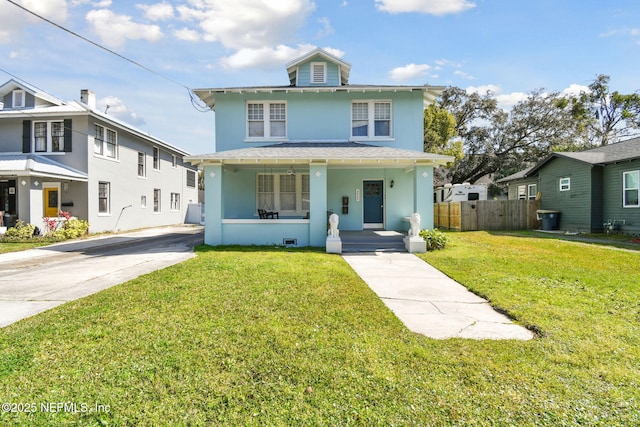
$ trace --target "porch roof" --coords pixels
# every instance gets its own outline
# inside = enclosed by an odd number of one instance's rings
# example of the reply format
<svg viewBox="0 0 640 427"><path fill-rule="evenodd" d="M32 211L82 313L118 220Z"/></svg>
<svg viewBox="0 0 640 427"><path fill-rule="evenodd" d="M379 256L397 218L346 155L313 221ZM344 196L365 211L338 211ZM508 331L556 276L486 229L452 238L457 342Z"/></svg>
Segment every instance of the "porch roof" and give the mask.
<svg viewBox="0 0 640 427"><path fill-rule="evenodd" d="M290 163L302 164L321 163L332 165L357 166L408 166L416 164L424 164L434 166L444 165L453 161L454 157L409 150L387 147L376 146L352 142L319 142L301 141L299 142L283 142L271 145L230 150L208 154L187 156L184 160L196 165L229 164L238 165Z"/></svg>
<svg viewBox="0 0 640 427"><path fill-rule="evenodd" d="M77 181L88 181L88 176L87 174L55 161L45 156L33 154L0 154L0 175L7 176L30 176Z"/></svg>

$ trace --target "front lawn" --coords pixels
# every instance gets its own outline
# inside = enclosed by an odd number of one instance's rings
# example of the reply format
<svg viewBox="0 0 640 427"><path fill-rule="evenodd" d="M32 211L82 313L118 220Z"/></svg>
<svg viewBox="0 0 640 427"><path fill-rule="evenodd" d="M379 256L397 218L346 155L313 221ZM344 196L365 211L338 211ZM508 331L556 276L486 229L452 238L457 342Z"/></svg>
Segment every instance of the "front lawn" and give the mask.
<svg viewBox="0 0 640 427"><path fill-rule="evenodd" d="M627 426L640 424L640 306L638 276L640 253L555 240L495 235L482 232L448 234L450 242L448 249L421 256L540 334L532 341L434 340L409 332L340 257L316 251L257 248L198 248L198 257L33 317L0 331L0 396L3 403L0 425L129 425L134 426L186 425L351 425L374 426L408 425Z"/></svg>

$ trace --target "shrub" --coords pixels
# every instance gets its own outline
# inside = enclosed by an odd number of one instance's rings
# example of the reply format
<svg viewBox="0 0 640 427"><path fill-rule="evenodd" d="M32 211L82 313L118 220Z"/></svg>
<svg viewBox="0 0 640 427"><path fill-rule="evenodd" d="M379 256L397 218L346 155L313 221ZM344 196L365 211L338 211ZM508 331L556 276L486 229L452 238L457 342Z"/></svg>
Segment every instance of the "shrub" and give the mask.
<svg viewBox="0 0 640 427"><path fill-rule="evenodd" d="M420 230L420 235L426 242L426 250L429 251L444 249L448 243L448 239L446 235L442 232L437 229L427 230Z"/></svg>
<svg viewBox="0 0 640 427"><path fill-rule="evenodd" d="M21 220L17 220L15 227L10 228L6 230L5 238L12 239L23 240L32 238L34 234L36 227L32 224L26 224Z"/></svg>
<svg viewBox="0 0 640 427"><path fill-rule="evenodd" d="M80 237L88 233L89 227L89 222L75 218L64 221L63 229L59 230L66 239L72 239Z"/></svg>

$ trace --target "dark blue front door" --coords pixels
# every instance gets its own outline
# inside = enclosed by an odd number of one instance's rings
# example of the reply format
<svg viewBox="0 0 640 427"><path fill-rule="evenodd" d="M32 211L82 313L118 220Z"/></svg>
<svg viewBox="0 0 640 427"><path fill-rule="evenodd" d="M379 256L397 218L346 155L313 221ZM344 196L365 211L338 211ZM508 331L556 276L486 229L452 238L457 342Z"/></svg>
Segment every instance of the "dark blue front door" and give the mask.
<svg viewBox="0 0 640 427"><path fill-rule="evenodd" d="M363 191L364 195L363 199L364 219L364 227L383 227L384 216L383 213L383 181L377 180L375 181L363 181Z"/></svg>

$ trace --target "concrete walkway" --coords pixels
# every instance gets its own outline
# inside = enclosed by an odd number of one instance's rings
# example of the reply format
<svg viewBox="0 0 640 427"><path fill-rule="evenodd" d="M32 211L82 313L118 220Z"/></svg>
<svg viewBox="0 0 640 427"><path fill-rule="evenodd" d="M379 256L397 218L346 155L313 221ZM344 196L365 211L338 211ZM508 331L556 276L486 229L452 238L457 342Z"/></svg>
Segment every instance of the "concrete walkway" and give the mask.
<svg viewBox="0 0 640 427"><path fill-rule="evenodd" d="M515 324L507 317L495 311L487 301L470 292L464 287L412 254L393 252L374 252L376 253L344 254L343 257L395 315L412 331L435 339L458 338L483 339L507 339L528 340L534 337L533 333L525 328Z"/></svg>

